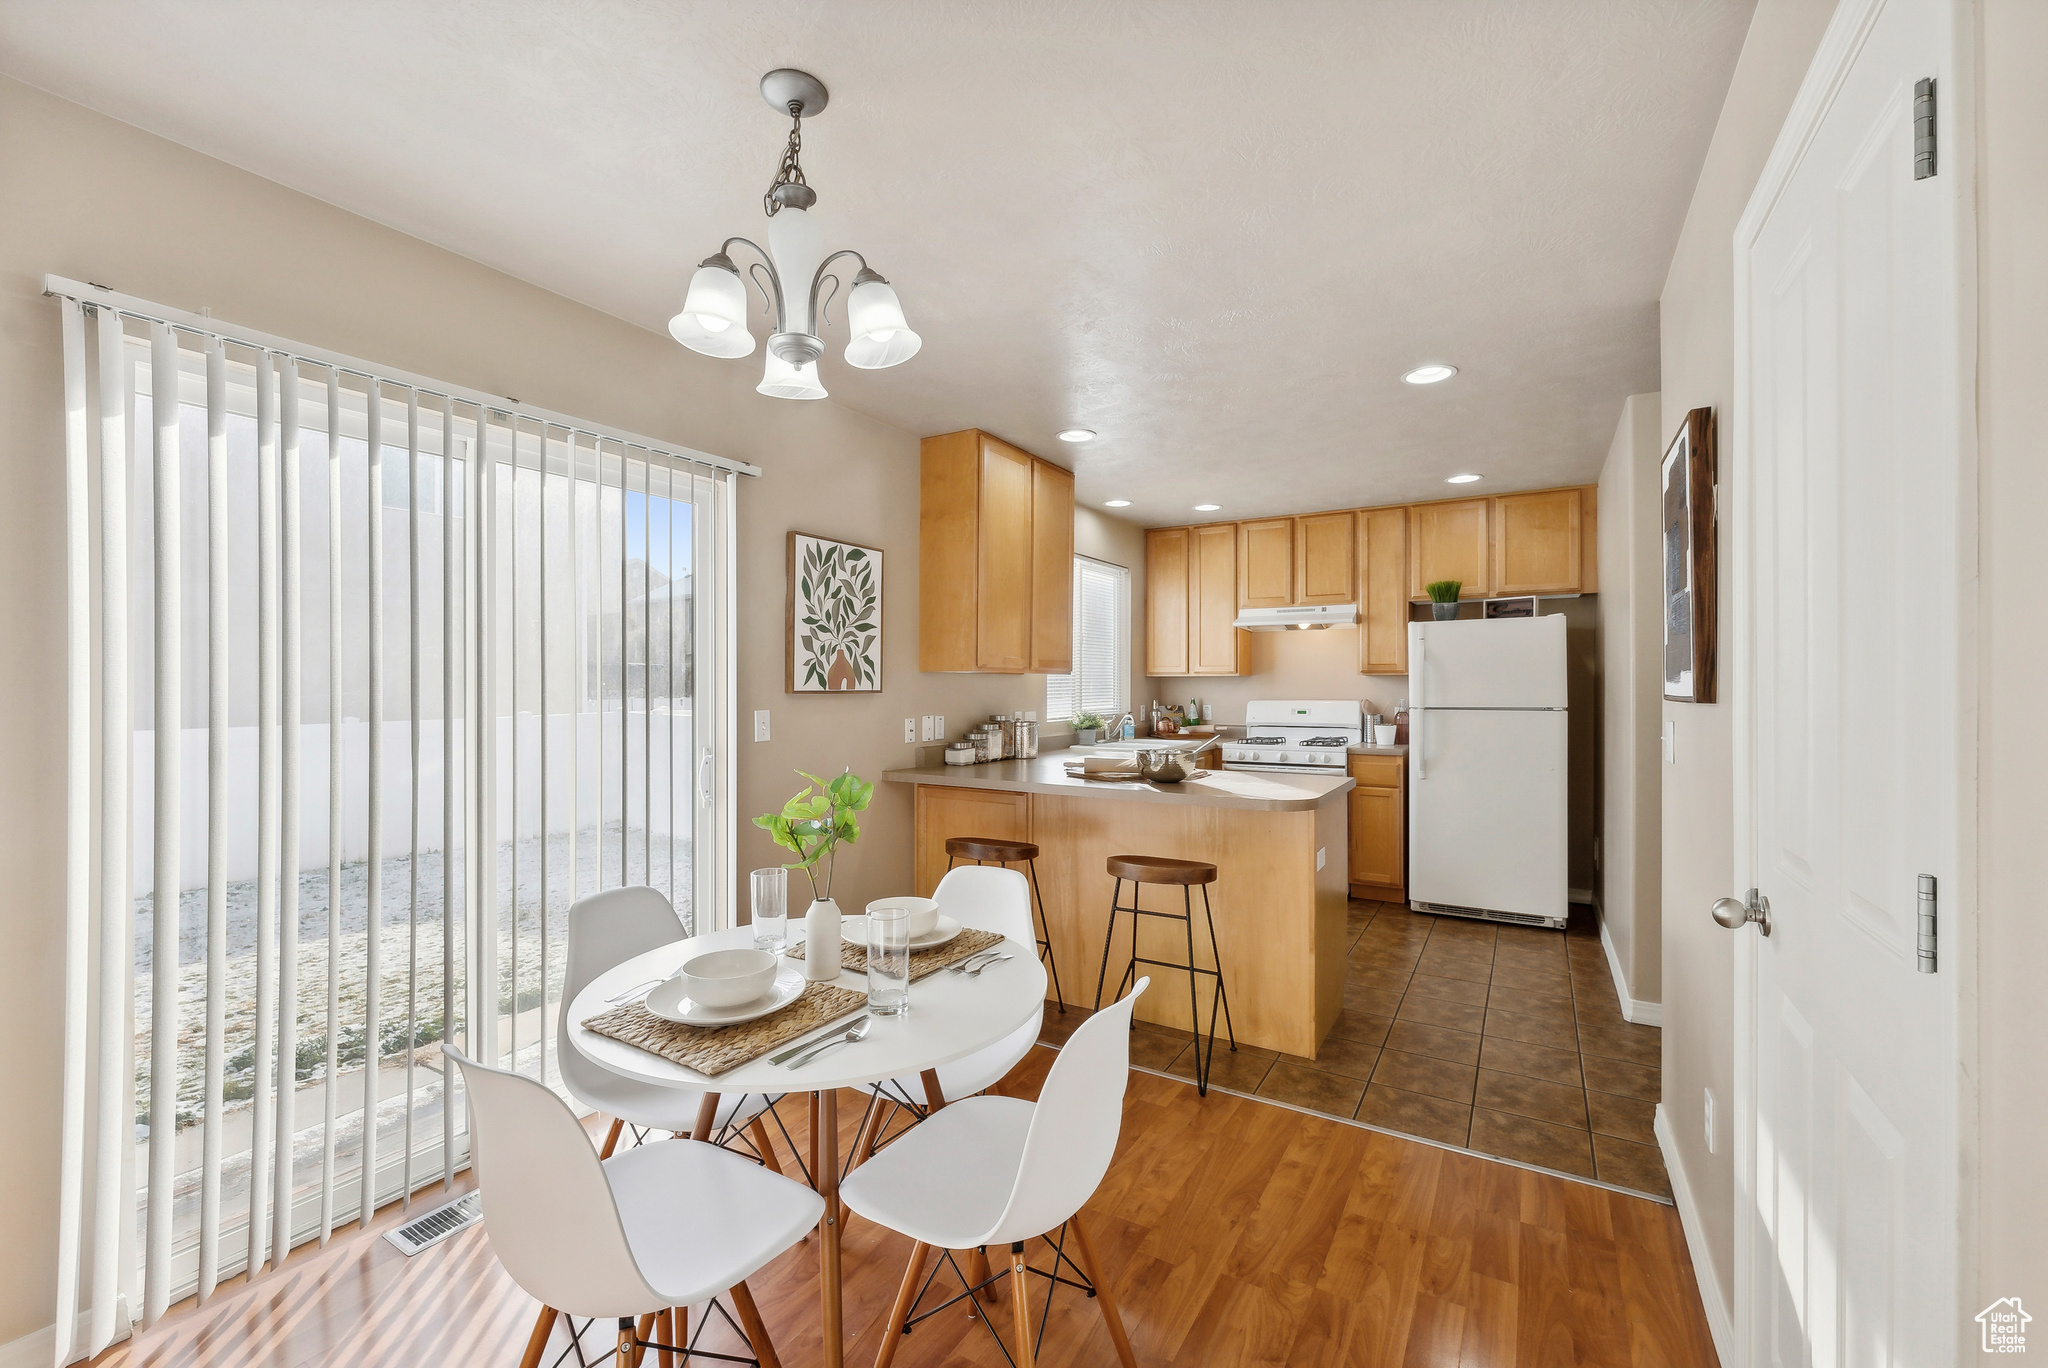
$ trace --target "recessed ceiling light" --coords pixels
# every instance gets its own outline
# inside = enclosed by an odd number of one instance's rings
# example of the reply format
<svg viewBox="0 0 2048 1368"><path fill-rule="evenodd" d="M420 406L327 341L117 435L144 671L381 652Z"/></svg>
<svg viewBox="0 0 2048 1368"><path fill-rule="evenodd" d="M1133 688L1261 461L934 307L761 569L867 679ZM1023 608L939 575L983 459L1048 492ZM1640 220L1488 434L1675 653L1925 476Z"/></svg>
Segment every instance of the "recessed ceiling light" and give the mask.
<svg viewBox="0 0 2048 1368"><path fill-rule="evenodd" d="M1474 473L1462 473L1447 477L1446 482L1456 484L1465 484L1475 482L1481 479L1481 475Z"/></svg>
<svg viewBox="0 0 2048 1368"><path fill-rule="evenodd" d="M1194 506L1194 511L1205 512L1219 511L1220 505L1209 503Z"/></svg>
<svg viewBox="0 0 2048 1368"><path fill-rule="evenodd" d="M1420 385L1434 384L1448 379L1459 373L1455 366L1434 363L1418 367L1406 373L1402 378L1408 383Z"/></svg>
<svg viewBox="0 0 2048 1368"><path fill-rule="evenodd" d="M1057 435L1060 440L1071 443L1078 443L1090 441L1097 436L1096 431L1089 429L1076 427L1060 431Z"/></svg>
<svg viewBox="0 0 2048 1368"><path fill-rule="evenodd" d="M1111 508L1122 508L1130 506L1131 501L1126 499L1114 499L1105 501L1105 506Z"/></svg>

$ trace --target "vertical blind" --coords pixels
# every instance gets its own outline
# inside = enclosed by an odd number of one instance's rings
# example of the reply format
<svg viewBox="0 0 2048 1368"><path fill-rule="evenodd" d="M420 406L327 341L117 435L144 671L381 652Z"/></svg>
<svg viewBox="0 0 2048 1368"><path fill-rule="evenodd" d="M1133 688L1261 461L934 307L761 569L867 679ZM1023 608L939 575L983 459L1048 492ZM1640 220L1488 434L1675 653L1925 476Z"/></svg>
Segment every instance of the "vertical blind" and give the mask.
<svg viewBox="0 0 2048 1368"><path fill-rule="evenodd" d="M737 477L756 469L255 334L78 283L48 278L63 318L68 599L66 1044L56 1363L90 1355L177 1300L269 1262L454 1172L468 1154L461 1104L439 1054L443 1041L560 1086L550 1038L560 1012L565 912L577 895L626 882L660 887L688 924L715 925L731 884L732 525Z"/></svg>
<svg viewBox="0 0 2048 1368"><path fill-rule="evenodd" d="M1130 676L1130 578L1128 569L1083 556L1075 556L1073 580L1073 672L1047 678L1047 720L1067 719L1086 713L1097 713L1112 722L1128 709L1128 684Z"/></svg>

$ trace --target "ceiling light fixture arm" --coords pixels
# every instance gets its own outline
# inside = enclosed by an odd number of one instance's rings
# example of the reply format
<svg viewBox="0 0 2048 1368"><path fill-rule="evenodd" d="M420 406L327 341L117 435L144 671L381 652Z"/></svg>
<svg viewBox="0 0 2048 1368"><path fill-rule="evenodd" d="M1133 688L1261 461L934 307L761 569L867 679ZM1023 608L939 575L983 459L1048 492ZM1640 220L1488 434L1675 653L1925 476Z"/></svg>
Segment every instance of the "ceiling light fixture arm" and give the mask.
<svg viewBox="0 0 2048 1368"><path fill-rule="evenodd" d="M729 254L735 243L751 249L762 260L749 264L748 273L762 294L765 305L774 316L776 332L783 331L786 314L782 285L770 254L759 245L743 237L735 236L724 240L719 253L699 264L739 272ZM760 273L766 267L768 284L763 285Z"/></svg>
<svg viewBox="0 0 2048 1368"><path fill-rule="evenodd" d="M828 274L828 268L841 257L851 257L860 262L861 270L856 276L855 284L869 278L881 280L880 276L872 271L862 254L852 249L841 249L830 254L821 262L815 273L810 289L811 312L821 330L827 322L826 308L843 284L837 276ZM820 302L820 290L826 280L832 281L833 291Z"/></svg>

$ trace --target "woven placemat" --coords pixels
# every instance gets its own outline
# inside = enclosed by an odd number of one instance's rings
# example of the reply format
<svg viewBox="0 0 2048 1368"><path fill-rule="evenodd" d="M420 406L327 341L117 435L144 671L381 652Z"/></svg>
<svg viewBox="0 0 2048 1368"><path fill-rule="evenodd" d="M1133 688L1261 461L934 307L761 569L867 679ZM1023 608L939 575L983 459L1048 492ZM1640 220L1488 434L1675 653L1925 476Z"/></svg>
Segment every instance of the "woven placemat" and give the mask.
<svg viewBox="0 0 2048 1368"><path fill-rule="evenodd" d="M953 940L943 945L914 952L910 957L910 980L914 982L930 974L1001 944L1005 939L1000 933L971 928L964 930ZM867 953L864 944L842 939L840 957L842 967L854 972L865 973ZM798 943L784 952L789 958L804 959L804 946Z"/></svg>
<svg viewBox="0 0 2048 1368"><path fill-rule="evenodd" d="M596 1033L643 1049L704 1074L715 1077L863 1007L867 999L863 992L824 983L810 983L793 1003L757 1020L725 1027L698 1027L668 1021L650 1012L639 1002L628 1003L581 1022L584 1027Z"/></svg>

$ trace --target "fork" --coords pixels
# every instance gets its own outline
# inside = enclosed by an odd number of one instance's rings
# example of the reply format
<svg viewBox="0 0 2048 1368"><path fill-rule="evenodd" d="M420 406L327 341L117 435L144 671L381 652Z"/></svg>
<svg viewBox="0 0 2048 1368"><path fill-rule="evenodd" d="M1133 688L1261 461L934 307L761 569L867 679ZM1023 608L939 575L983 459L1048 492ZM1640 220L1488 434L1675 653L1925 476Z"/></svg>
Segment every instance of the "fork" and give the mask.
<svg viewBox="0 0 2048 1368"><path fill-rule="evenodd" d="M858 1042L866 1036L873 1024L873 1017L864 1017L841 1035L830 1037L789 1062L784 1067L794 1069L802 1067L828 1051L841 1045Z"/></svg>
<svg viewBox="0 0 2048 1368"><path fill-rule="evenodd" d="M607 1003L617 1003L667 981L664 977L658 979L646 981L606 999Z"/></svg>
<svg viewBox="0 0 2048 1368"><path fill-rule="evenodd" d="M978 961L986 960L1002 953L1001 949L998 947L984 950L968 957L949 967L949 972L958 973L970 973Z"/></svg>
<svg viewBox="0 0 2048 1368"><path fill-rule="evenodd" d="M966 977L973 978L977 977L990 966L1015 958L1011 953L998 953L984 957L972 970L968 971Z"/></svg>

